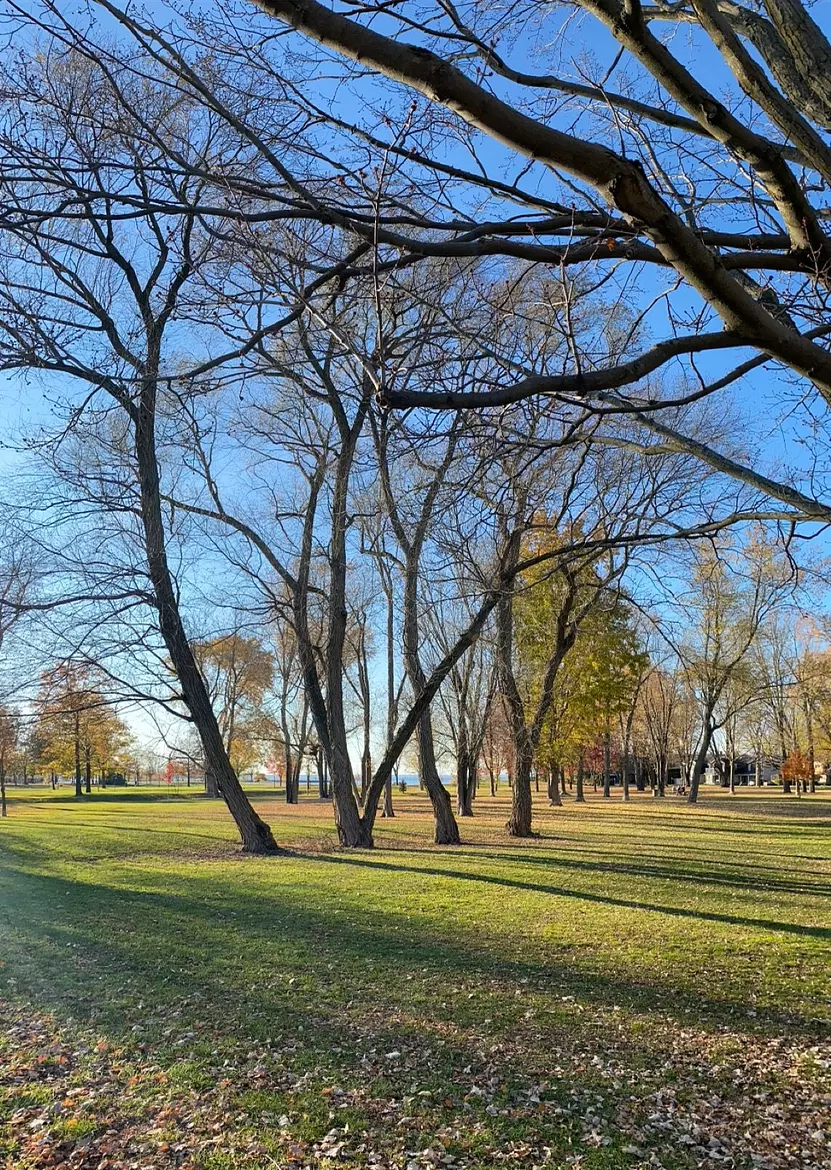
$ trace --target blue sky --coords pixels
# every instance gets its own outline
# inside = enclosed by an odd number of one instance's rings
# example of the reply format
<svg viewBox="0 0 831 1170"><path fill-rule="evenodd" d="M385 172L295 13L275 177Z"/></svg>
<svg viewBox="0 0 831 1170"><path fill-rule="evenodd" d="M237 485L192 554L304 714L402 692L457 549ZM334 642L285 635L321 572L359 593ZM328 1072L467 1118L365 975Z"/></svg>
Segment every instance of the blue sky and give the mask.
<svg viewBox="0 0 831 1170"><path fill-rule="evenodd" d="M768 472L782 466L805 471L818 446L825 453L824 431L826 423L824 413L815 434L809 430L795 390L791 412L782 402L782 381L777 374L762 369L730 392L748 427L742 438ZM38 457L21 456L15 449L21 437L53 422L52 398L75 394L75 389L56 381L33 376L27 379L8 374L0 376L0 472L7 490L17 468ZM596 61L602 70L611 63L618 48L610 36L597 22L585 21L584 28L591 31L575 33L577 27L564 9L565 30L551 56L558 58L553 68L565 75L580 76L587 61ZM666 30L672 38L674 51L718 94L730 88L730 77L720 58L701 34L693 32L689 26ZM361 87L336 87L333 82L319 78L307 78L320 100L332 100L338 112L366 111L361 106ZM505 53L515 64L533 71L542 67L535 43L520 41ZM498 170L510 160L506 150L480 138L479 145L485 164ZM655 294L665 276L646 276L640 285L645 298ZM698 363L704 376L725 368L714 354ZM827 28L831 5L826 0L812 8L812 15ZM623 76L628 68L624 60L607 82L611 88L624 84ZM507 81L498 85L506 95L518 92ZM158 4L152 9L163 21L166 10ZM265 16L258 17L263 29L274 28ZM559 118L565 129L572 120L571 114ZM548 178L538 168L537 177L545 185ZM656 310L656 336L661 324ZM831 463L831 459L823 458L823 469Z"/></svg>

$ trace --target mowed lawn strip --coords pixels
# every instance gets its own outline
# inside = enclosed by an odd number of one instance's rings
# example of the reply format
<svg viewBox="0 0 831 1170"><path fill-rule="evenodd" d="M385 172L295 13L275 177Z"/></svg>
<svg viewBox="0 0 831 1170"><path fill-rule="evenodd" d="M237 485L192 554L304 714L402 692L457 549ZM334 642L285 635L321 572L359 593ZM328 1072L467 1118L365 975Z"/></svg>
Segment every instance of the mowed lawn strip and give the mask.
<svg viewBox="0 0 831 1170"><path fill-rule="evenodd" d="M431 848L429 806L417 792L398 798L396 820L378 823L377 850L349 854L336 849L330 809L310 797L290 809L270 790L252 794L290 856L262 860L239 855L224 808L191 792L109 792L84 800L30 789L14 792L0 832L0 990L3 996L0 1080L0 1157L9 1167L198 1168L340 1165L420 1169L433 1166L750 1167L831 1166L831 912L831 793L789 799L776 792L708 793L700 806L642 796L547 809L540 798L536 839L518 842L506 837L507 794L477 799L477 817L462 822L465 846Z"/></svg>

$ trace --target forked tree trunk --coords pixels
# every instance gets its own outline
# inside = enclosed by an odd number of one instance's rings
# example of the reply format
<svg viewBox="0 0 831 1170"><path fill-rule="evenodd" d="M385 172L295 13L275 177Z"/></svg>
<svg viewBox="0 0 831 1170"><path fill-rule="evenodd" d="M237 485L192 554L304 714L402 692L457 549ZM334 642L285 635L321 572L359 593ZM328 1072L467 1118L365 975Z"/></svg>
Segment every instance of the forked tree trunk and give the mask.
<svg viewBox="0 0 831 1170"><path fill-rule="evenodd" d="M244 851L258 854L277 853L278 848L270 829L253 809L230 763L206 686L193 654L182 620L167 560L164 528L161 509L159 476L155 440L156 386L149 378L144 382L138 407L134 408L133 419L145 550L161 634L182 690L182 695L201 740L206 768L215 777L224 800L237 826Z"/></svg>

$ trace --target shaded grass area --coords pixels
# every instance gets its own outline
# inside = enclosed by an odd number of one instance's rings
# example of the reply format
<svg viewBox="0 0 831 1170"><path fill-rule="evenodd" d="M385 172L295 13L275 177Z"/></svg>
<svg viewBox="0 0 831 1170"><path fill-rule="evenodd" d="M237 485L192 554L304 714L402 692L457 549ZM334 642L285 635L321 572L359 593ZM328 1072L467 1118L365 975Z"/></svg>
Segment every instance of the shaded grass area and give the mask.
<svg viewBox="0 0 831 1170"><path fill-rule="evenodd" d="M647 798L540 810L538 839L512 843L504 834L507 797L480 798L461 849L429 848L430 812L418 793L398 798L399 817L379 824L377 851L337 852L328 808L313 799L287 809L266 792L254 795L290 856L271 861L240 856L222 807L193 793L105 792L77 802L67 792L14 793L8 820L0 826L0 991L5 994L0 1153L10 1166L180 1167L351 1166L579 1166L584 1168L831 1165L831 1100L824 1090L829 1077L831 796L789 800L776 793L708 794L699 808Z"/></svg>

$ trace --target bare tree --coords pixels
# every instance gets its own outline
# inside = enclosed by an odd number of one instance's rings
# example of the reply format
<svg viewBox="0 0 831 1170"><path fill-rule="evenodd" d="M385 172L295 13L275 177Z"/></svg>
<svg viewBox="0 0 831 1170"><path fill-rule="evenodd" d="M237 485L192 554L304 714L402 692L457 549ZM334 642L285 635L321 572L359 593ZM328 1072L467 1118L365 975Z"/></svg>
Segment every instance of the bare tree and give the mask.
<svg viewBox="0 0 831 1170"><path fill-rule="evenodd" d="M680 655L689 686L699 706L699 725L697 745L689 778L689 801L695 804L715 733L729 716L734 704L725 701L726 693L740 672L765 620L795 586L789 565L758 531L751 534L739 554L728 546L719 549L717 545L697 557L689 602L689 634L680 645Z"/></svg>
<svg viewBox="0 0 831 1170"><path fill-rule="evenodd" d="M421 624L420 586L423 572L422 553L433 523L435 510L443 485L456 453L457 435L455 427L451 430L432 467L424 457L420 456L408 483L399 471L399 481L394 485L392 480L389 432L385 415L373 429L384 502L391 527L400 550L399 562L403 581L403 653L410 684L416 695L425 688L426 678L420 647L422 641ZM420 778L430 798L435 818L435 839L437 844L460 844L459 828L452 813L449 796L440 778L437 767L431 716L429 706L421 718L417 731Z"/></svg>
<svg viewBox="0 0 831 1170"><path fill-rule="evenodd" d="M129 431L134 500L121 514L132 518L141 536L150 586L148 597L192 718L199 731L206 757L248 852L275 852L277 848L269 829L252 808L230 764L210 698L189 642L168 557L158 451L159 417L170 385L164 369L190 280L212 253L213 241L193 213L165 224L163 207L171 199L179 203L198 182L180 168L160 165L159 134L170 133L182 144L179 119L188 119L183 105L161 84L154 91L126 73L116 79L104 54L96 61L78 48L66 48L57 34L49 50L36 59L9 61L5 71L0 152L2 156L2 272L0 276L0 363L6 371L42 370L83 388L82 398L68 409L67 428L89 404L106 398L123 416ZM196 168L206 141L192 122L183 143Z"/></svg>
<svg viewBox="0 0 831 1170"><path fill-rule="evenodd" d="M462 391L390 390L385 399L392 407L482 408L544 395L545 403L579 400L602 416L621 411L668 447L690 453L712 471L734 477L790 518L828 519L825 473L763 474L740 445L731 450L679 429L667 407L694 398L711 402L741 377L774 361L797 377L805 402L806 439L809 443L811 402L831 402L831 355L825 345L831 245L826 228L831 156L823 134L831 122L831 91L826 79L831 44L799 0L768 0L763 10L705 0L651 4L590 0L523 9L431 2L367 3L347 13L315 0L258 0L261 9L317 46L330 69L337 60L361 62L360 76L344 63L340 76L360 93L364 73L388 79L391 104L400 97L402 130L388 138L333 105L319 112L370 155L396 155L418 179L421 191L441 187L448 212L417 210L396 230L381 222L375 235L393 243L409 264L429 256L502 255L553 267L586 266L597 282L615 282L629 303L642 299L626 345L607 362L591 362L576 346L570 367L558 373L507 363L498 385ZM565 14L593 53L593 74L567 77L556 72ZM701 43L718 55L732 84L727 95L709 86L694 57ZM453 133L454 151L431 149L430 112L443 111L443 135ZM692 25L701 35L692 43L660 36L666 23ZM655 396L643 381L658 370L666 386L680 372L679 392ZM546 46L547 65L541 73L528 62L528 45ZM710 376L697 372L698 354L722 362ZM650 344L637 340L647 319L660 333ZM602 51L593 30L603 28L611 47ZM516 160L506 179L494 160ZM500 144L502 153L485 150L482 135ZM476 203L482 210L472 217L461 209ZM404 113L412 94L414 115Z"/></svg>

